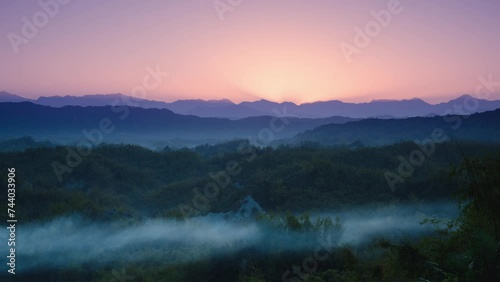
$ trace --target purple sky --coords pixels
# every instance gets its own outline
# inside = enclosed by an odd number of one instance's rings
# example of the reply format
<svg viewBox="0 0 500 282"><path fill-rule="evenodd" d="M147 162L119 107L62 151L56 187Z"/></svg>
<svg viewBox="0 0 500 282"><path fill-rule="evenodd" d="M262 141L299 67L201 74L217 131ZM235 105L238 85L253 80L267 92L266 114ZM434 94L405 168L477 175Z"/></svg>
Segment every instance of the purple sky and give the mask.
<svg viewBox="0 0 500 282"><path fill-rule="evenodd" d="M129 95L137 85L142 85L148 66L170 74L147 92L147 98L166 101L191 98L214 99L228 98L234 101L266 99L280 101L306 102L320 100L369 101L375 99L402 99L418 97L430 102L438 102L467 93L472 94L478 83L478 77L491 75L500 82L500 1L419 1L401 0L398 4L391 1L291 0L283 1L235 0L123 1L73 0L66 4L58 4L57 10L46 18L40 3L58 3L54 0L28 1L4 0L0 2L0 89L31 98L49 95L75 95L122 92ZM357 27L365 34L367 28L374 28L366 43L356 44ZM32 24L38 20L37 32L23 33L24 17ZM378 13L384 21L377 22L373 12ZM500 99L498 91L489 99Z"/></svg>

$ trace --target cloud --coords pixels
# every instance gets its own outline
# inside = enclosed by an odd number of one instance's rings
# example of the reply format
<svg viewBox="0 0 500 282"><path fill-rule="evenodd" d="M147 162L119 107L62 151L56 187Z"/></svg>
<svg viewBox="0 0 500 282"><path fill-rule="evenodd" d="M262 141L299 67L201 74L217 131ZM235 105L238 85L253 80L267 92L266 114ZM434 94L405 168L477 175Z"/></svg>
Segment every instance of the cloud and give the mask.
<svg viewBox="0 0 500 282"><path fill-rule="evenodd" d="M118 222L98 223L89 221L78 216L68 216L41 223L24 224L18 226L16 246L16 253L19 263L18 267L19 271L56 268L79 265L83 263L96 266L107 264L159 260L163 262L178 263L197 260L217 255L234 253L249 248L254 248L264 252L274 252L304 250L313 250L318 243L319 236L326 236L320 232L297 232L276 228L258 221L240 221L222 220L218 217L200 217L185 221L148 219L138 223ZM383 236L396 239L411 235L416 236L433 230L437 227L419 224L426 217L454 217L458 211L456 205L447 203L434 204L372 208L367 207L345 212L333 212L318 214L311 217L313 223L317 217L341 217L343 229L339 239L335 243L355 246L365 243L376 237ZM1 235L3 242L8 234L4 231Z"/></svg>

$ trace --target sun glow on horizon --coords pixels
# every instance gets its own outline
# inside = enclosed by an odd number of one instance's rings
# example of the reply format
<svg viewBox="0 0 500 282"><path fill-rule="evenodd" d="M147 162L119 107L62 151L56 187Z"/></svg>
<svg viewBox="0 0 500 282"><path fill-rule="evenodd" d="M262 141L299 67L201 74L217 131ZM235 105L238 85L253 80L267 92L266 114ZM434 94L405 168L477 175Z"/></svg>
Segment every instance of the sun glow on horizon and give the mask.
<svg viewBox="0 0 500 282"><path fill-rule="evenodd" d="M157 87L148 91L147 99L173 101L183 99L229 99L235 102L265 99L279 102L288 101L298 103L329 100L339 100L349 102L368 102L375 99L409 99L416 97L432 102L439 102L475 91L478 75L498 74L500 38L495 28L498 22L497 15L500 5L495 2L483 2L466 3L426 1L406 2L401 14L393 15L390 23L364 48L348 62L339 47L342 42L353 43L357 28L373 20L372 12L387 8L387 1L378 0L363 4L353 1L318 1L313 4L300 0L289 0L287 4L265 1L246 1L230 12L222 22L214 11L211 1L186 1L175 3L155 1L133 4L126 2L110 2L105 5L100 1L90 0L65 6L29 43L21 45L19 54L14 54L9 40L0 40L0 53L4 54L0 68L0 86L6 91L30 98L55 95L79 95L105 93L121 93L129 95L132 89L141 83L146 67L157 65L171 75ZM23 23L20 17L37 12L37 1L14 2L0 12L4 21L0 29L0 33L20 32Z"/></svg>

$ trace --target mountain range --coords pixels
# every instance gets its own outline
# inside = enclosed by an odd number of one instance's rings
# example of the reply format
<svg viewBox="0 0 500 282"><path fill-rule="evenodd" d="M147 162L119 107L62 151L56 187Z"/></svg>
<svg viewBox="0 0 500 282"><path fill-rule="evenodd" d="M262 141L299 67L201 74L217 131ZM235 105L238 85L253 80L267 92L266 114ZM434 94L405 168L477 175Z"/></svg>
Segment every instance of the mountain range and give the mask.
<svg viewBox="0 0 500 282"><path fill-rule="evenodd" d="M274 116L276 111L288 116L300 118L325 118L333 116L340 116L352 118L397 118L442 115L453 113L458 105L478 105L473 111L467 113L481 112L493 110L500 108L500 100L491 101L482 99L478 99L469 95L463 95L450 101L437 104L430 104L418 98L403 100L375 100L363 103L348 103L336 100L297 104L290 102L279 103L266 100L236 103L226 99L220 100L179 100L171 103L136 98L121 94L99 94L79 96L57 96L41 97L35 100L27 99L17 95L6 92L0 92L0 102L30 102L41 105L53 107L76 106L93 106L128 105L143 108L168 109L175 113L185 115L194 115L200 117L213 117L235 119L269 115Z"/></svg>
<svg viewBox="0 0 500 282"><path fill-rule="evenodd" d="M2 102L0 106L0 120L5 121L0 128L0 141L25 136L31 136L37 140L45 140L58 144L71 144L87 138L83 131L87 132L94 138L102 136L103 142L108 143L125 143L138 144L151 147L157 142L162 145L179 146L187 146L211 143L239 138L252 139L258 138L264 142L270 142L282 138L289 138L301 132L315 128L322 125L334 123L344 123L355 119L343 117L332 117L315 119L288 117L282 120L272 116L265 116L251 117L235 120L224 118L204 118L191 115L183 115L177 114L167 109L147 109L136 107L89 106L85 107L77 106L52 107L35 104L31 102ZM106 133L102 128L113 128L112 132Z"/></svg>
<svg viewBox="0 0 500 282"><path fill-rule="evenodd" d="M121 143L136 144L156 148L167 146L178 147L188 147L203 144L214 144L225 140L248 139L255 144L263 146L286 144L298 144L306 142L314 142L323 145L336 145L361 146L384 145L404 141L422 140L431 138L434 130L439 129L451 139L487 142L500 142L500 109L468 115L455 115L390 119L356 119L340 117L319 118L315 119L290 117L280 118L269 116L250 117L236 120L225 118L204 118L191 115L180 115L166 109L146 109L134 107L90 106L86 107L76 106L54 107L44 106L28 102L2 102L0 106L0 120L5 121L0 128L0 141L29 135L36 140L43 140L58 144L77 144L82 140L95 145L102 143Z"/></svg>
<svg viewBox="0 0 500 282"><path fill-rule="evenodd" d="M417 117L401 119L367 119L341 124L333 124L323 125L312 130L308 130L288 140L278 140L275 145L284 143L289 144L317 143L324 146L344 145L348 145L357 147L366 145L371 146L377 146L391 144L403 141L414 141L422 143L465 140L491 143L500 142L500 109L465 116L453 115L429 117Z"/></svg>

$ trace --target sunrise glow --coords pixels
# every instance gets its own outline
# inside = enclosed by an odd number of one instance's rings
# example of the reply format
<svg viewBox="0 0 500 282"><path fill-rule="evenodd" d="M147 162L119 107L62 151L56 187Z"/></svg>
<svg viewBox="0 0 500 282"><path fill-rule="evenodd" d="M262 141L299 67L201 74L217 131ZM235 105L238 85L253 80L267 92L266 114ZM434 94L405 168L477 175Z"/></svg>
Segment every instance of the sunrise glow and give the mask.
<svg viewBox="0 0 500 282"><path fill-rule="evenodd" d="M418 97L430 102L444 101L451 97L473 92L479 75L486 75L498 70L500 41L494 21L497 16L498 1L473 2L469 1L400 1L397 14L392 14L389 23L348 61L340 47L342 43L354 44L357 28L363 30L368 23L375 20L373 14L386 9L390 1L385 0L362 3L347 1L243 1L219 17L213 1L111 1L104 3L94 0L70 2L61 7L57 15L50 19L27 44L17 44L18 53L13 52L12 40L5 36L1 42L0 89L32 98L47 95L77 95L103 93L130 93L131 89L140 82L147 66L159 66L171 76L157 88L148 93L150 99L165 101L196 98L207 99L230 99L236 102L264 99L278 101L309 102L319 100L370 101L374 99L404 99ZM7 1L9 8L0 11L2 22L0 29L2 34L22 34L23 16L30 20L40 8L37 1Z"/></svg>

